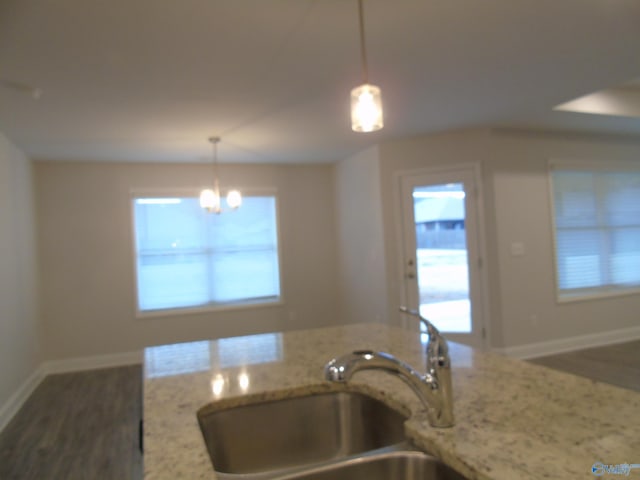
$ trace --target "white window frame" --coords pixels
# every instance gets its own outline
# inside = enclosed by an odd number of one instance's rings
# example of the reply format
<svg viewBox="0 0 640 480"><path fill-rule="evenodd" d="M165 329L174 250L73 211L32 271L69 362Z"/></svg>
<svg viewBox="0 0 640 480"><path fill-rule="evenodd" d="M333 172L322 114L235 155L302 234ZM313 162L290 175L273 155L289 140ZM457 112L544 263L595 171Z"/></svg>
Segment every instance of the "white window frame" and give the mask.
<svg viewBox="0 0 640 480"><path fill-rule="evenodd" d="M553 170L569 170L591 172L595 171L624 172L640 172L640 162L628 161L599 161L593 160L559 159L548 159L547 175L553 251L553 268L556 299L557 303L570 303L605 298L640 294L640 287L627 287L611 285L581 289L577 289L571 293L562 293L560 289L560 282L558 268L558 260L557 239L553 177Z"/></svg>
<svg viewBox="0 0 640 480"><path fill-rule="evenodd" d="M131 189L129 193L130 222L131 228L130 236L132 273L133 274L135 318L148 318L200 314L210 312L245 310L260 308L279 307L285 304L283 287L281 219L280 212L280 200L277 188L260 188L242 189L243 197L262 196L270 196L275 197L277 246L279 277L278 276L280 294L276 299L265 301L253 301L219 304L212 304L194 307L183 307L152 310L140 310L139 305L137 254L136 249L136 231L134 201L139 198L166 198L185 197L198 198L202 187L195 188Z"/></svg>

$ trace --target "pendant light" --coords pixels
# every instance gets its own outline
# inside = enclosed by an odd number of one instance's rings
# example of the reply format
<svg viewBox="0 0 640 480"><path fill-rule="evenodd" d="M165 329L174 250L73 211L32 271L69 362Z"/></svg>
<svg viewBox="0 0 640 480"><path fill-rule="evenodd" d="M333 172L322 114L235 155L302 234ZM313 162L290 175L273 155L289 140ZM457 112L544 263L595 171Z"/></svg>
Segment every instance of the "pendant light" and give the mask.
<svg viewBox="0 0 640 480"><path fill-rule="evenodd" d="M351 114L352 130L358 132L372 132L383 128L383 114L380 88L368 83L368 69L367 64L362 0L358 0L360 41L361 49L361 57L363 68L363 84L355 88L351 92Z"/></svg>
<svg viewBox="0 0 640 480"><path fill-rule="evenodd" d="M219 214L223 212L224 210L221 205L221 197L219 185L218 174L217 144L220 142L220 137L210 137L208 141L212 144L213 152L213 189L205 189L200 192L200 206L209 212ZM234 210L240 207L242 203L242 198L241 193L237 190L230 190L227 194L226 202L229 208Z"/></svg>

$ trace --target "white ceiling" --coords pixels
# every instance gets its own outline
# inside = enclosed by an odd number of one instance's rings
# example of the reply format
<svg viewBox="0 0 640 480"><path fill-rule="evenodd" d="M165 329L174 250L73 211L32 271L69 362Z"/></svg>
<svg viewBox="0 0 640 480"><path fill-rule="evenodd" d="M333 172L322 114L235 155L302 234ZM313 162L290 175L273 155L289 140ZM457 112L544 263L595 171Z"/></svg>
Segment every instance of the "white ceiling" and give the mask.
<svg viewBox="0 0 640 480"><path fill-rule="evenodd" d="M220 156L221 162L335 162L380 141L455 128L489 125L571 129L640 135L640 121L636 118L553 111L553 106L640 76L640 0L365 0L364 5L371 82L382 87L386 128L370 135L350 132L348 105L350 89L361 82L356 0L0 0L0 98L0 129L32 158L53 160L198 162L210 160L209 135L221 135ZM44 94L37 100L7 81L40 87Z"/></svg>

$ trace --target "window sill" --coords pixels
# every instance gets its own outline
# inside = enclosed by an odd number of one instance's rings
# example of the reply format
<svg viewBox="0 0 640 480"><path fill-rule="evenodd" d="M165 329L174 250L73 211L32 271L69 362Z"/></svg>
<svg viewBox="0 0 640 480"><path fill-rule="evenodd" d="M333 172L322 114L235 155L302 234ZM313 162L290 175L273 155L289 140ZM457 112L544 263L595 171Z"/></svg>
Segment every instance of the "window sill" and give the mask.
<svg viewBox="0 0 640 480"><path fill-rule="evenodd" d="M207 313L240 310L247 310L251 309L275 307L284 305L283 299L279 298L272 301L262 301L239 303L230 304L208 305L196 307L175 308L144 311L136 310L135 319L141 319L175 316L188 315L193 315Z"/></svg>
<svg viewBox="0 0 640 480"><path fill-rule="evenodd" d="M640 287L633 287L633 288L604 291L580 292L573 294L558 295L556 299L558 304L562 304L596 300L619 297L621 297L640 294Z"/></svg>

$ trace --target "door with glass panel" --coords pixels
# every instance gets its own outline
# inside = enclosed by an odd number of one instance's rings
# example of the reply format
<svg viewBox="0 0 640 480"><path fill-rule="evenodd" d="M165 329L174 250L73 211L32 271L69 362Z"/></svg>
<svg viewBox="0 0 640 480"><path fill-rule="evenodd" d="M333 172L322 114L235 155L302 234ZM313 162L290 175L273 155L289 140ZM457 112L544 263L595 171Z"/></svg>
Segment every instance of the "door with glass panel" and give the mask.
<svg viewBox="0 0 640 480"><path fill-rule="evenodd" d="M484 347L484 331L482 318L481 265L479 241L475 170L469 168L401 176L401 187L403 218L403 276L406 300L409 307L420 311L423 317L427 318L449 339L479 347Z"/></svg>

